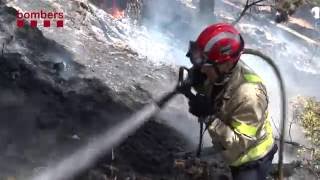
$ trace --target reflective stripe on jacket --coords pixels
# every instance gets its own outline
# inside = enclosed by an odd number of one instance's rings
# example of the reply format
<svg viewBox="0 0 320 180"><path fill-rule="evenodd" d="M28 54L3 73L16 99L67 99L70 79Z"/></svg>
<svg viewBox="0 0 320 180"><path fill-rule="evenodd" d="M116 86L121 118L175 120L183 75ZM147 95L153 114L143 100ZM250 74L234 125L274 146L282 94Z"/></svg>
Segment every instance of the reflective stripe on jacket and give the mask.
<svg viewBox="0 0 320 180"><path fill-rule="evenodd" d="M208 130L211 137L218 140L224 149L223 154L227 161L232 166L239 166L245 163L262 158L270 151L274 143L274 139L272 133L272 129L267 113L268 103L268 99L266 91L261 79L247 67L243 63L239 63L236 67L220 95L210 96L211 90L215 86L211 85L207 86L207 94L206 95L213 99L215 112L216 112L215 121L210 125Z"/></svg>

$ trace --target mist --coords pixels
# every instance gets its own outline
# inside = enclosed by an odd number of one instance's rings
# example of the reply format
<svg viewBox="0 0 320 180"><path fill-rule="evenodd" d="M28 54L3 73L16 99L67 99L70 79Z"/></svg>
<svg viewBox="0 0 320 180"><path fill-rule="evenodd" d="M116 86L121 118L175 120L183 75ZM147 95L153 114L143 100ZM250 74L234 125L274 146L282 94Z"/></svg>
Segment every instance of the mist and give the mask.
<svg viewBox="0 0 320 180"><path fill-rule="evenodd" d="M139 111L134 114L129 118L118 124L111 129L106 130L104 133L96 137L85 146L76 151L71 155L66 157L61 161L48 167L42 172L34 176L29 180L59 180L70 179L75 175L91 166L102 156L105 155L105 152L109 152L131 134L134 132L156 112L158 111L158 106L151 104L146 106Z"/></svg>
<svg viewBox="0 0 320 180"><path fill-rule="evenodd" d="M238 7L226 5L220 1L216 1L215 14L204 19L199 19L196 4L186 0L174 1L162 0L164 1L147 1L147 8L143 23L144 31L149 37L145 39L137 38L133 38L136 44L131 44L138 52L152 58L152 61L170 64L177 66L191 66L190 62L185 56L188 46L189 40L195 40L201 30L209 24L217 22L226 21L232 22L238 15L242 9ZM267 15L257 15L256 19L244 16L237 25L243 36L247 47L260 50L264 53L272 58L278 66L285 81L286 91L289 103L295 97L299 95L320 97L319 92L320 86L316 86L316 82L320 82L320 69L318 45L311 44L280 27L267 18L263 17ZM258 57L247 55L243 55L241 59L251 67L258 74L264 79L268 91L270 103L269 108L273 122L274 129L274 135L279 137L278 131L280 126L280 114L279 89L277 80L270 67ZM198 138L198 125L195 117L188 113L186 100L181 100L171 103L165 111L160 114L164 119L167 119L167 123L179 130L191 140L196 145ZM305 139L300 127L294 125L292 129L293 140L302 144L306 143ZM295 154L287 153L284 161L290 161L294 159ZM211 139L207 136L205 139L205 145L211 146ZM292 114L290 110L288 113L288 122L291 121ZM180 123L185 120L191 123ZM147 48L140 48L143 46Z"/></svg>

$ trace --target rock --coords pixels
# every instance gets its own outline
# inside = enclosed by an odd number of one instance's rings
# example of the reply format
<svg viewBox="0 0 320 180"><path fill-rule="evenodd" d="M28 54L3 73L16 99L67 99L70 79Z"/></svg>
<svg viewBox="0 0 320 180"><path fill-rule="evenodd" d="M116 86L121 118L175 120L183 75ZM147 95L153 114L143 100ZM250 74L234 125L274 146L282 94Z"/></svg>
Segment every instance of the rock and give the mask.
<svg viewBox="0 0 320 180"><path fill-rule="evenodd" d="M75 134L70 137L75 140L80 140L80 137L76 134Z"/></svg>
<svg viewBox="0 0 320 180"><path fill-rule="evenodd" d="M65 70L66 66L66 63L64 62L58 62L53 64L53 69L58 73L59 73Z"/></svg>
<svg viewBox="0 0 320 180"><path fill-rule="evenodd" d="M275 22L278 23L287 22L289 18L287 12L280 10L279 9L276 13L276 15Z"/></svg>

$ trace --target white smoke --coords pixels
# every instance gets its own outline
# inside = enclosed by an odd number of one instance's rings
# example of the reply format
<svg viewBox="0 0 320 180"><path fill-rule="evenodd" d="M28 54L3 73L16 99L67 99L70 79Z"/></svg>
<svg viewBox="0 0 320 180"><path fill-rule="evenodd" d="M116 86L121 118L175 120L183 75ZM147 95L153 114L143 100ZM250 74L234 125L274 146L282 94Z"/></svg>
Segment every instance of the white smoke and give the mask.
<svg viewBox="0 0 320 180"><path fill-rule="evenodd" d="M150 1L147 11L152 12L144 23L142 27L135 27L125 20L116 22L110 27L121 27L113 30L118 42L126 42L130 47L141 55L156 63L164 63L190 66L190 62L185 56L188 44L188 40L194 40L198 34L206 25L201 21L197 21L197 10L191 1L185 1L180 5L171 0L165 0L161 1ZM262 23L255 20L248 21L244 18L238 26L246 36L251 36L254 41L247 44L258 49L266 47L265 45L269 44L270 49L264 49L277 63L282 71L287 87L287 92L291 97L298 94L307 95L318 95L318 87L308 87L312 81L316 80L319 73L319 64L316 60L320 56L316 52L311 60L303 60L315 51L296 41L292 41L293 37L289 37L282 31L277 30L273 24L273 26L267 22ZM131 132L144 122L139 115L139 118L131 119L132 124L122 124L111 130L77 152L38 176L34 177L35 180L57 180L69 177L83 169L87 168L101 153L111 148L121 141L126 136L128 131ZM182 115L187 113L187 103L173 102L173 104L166 109L162 116L168 120L170 125L174 126L196 144L198 133L196 118L189 115ZM276 79L271 70L267 65L255 57L249 56L243 56L244 61L250 65L266 82L267 89L270 96L270 108L276 124L279 128L279 90L277 86ZM218 15L222 17L235 17L235 12L228 11ZM221 0L216 3L219 12L224 8ZM106 14L97 11L99 17L105 17ZM207 21L213 23L217 21L215 18ZM211 143L208 137L206 141L207 146ZM257 34L258 29L262 31L262 35ZM194 120L186 123L185 119ZM175 113L171 110L175 107ZM293 159L287 157L287 161ZM278 48L283 46L283 50ZM77 168L72 165L77 164ZM142 111L148 114L149 112Z"/></svg>
<svg viewBox="0 0 320 180"><path fill-rule="evenodd" d="M319 97L318 91L320 87L315 86L315 82L319 81L320 72L319 53L318 46L312 45L299 33L287 28L283 25L277 26L272 21L258 15L255 19L244 17L237 26L245 36L251 38L247 40L247 46L261 51L272 57L279 67L284 78L289 101L293 97L299 95L315 96ZM194 40L201 30L207 24L196 20L197 13L196 4L186 0L181 0L185 6L178 6L174 3L166 3L166 1L159 1L150 3L149 7L149 11L153 13L145 25L150 28L157 27L159 36L154 36L156 42L160 42L166 39L165 45L182 52L173 55L176 57L174 63L178 65L190 65L187 58L184 55L188 44L188 40ZM256 57L246 55L241 58L260 75L265 81L267 87L270 100L269 109L276 128L274 129L279 129L281 123L279 122L280 116L279 96L280 96L277 80L268 65ZM216 1L216 19L208 19L207 23L214 23L226 18L231 21L241 12L241 7L227 5L221 1ZM172 120L172 116L168 115L170 120L170 124L182 130L185 134L189 134L190 139L195 140L197 135L190 135L190 131L185 131L180 122L182 120ZM305 141L302 131L293 133L293 140L300 142ZM188 18L189 28L182 28L184 20ZM285 157L285 161L291 161L294 157L290 155ZM277 130L275 130L275 135L279 136ZM287 117L291 117L290 111ZM172 36L172 32L176 33ZM192 128L196 128L195 124Z"/></svg>

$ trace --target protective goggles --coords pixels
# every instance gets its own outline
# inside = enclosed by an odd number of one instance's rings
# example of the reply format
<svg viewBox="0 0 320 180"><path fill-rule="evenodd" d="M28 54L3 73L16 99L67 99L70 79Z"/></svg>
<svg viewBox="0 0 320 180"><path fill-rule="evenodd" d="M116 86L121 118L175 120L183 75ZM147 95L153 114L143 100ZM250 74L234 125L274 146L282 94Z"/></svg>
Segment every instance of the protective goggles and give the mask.
<svg viewBox="0 0 320 180"><path fill-rule="evenodd" d="M194 41L190 41L189 44L189 49L186 55L186 56L190 58L191 63L196 67L207 66L212 66L214 69L217 75L221 75L221 73L218 67L218 64L213 61L208 61L208 59L205 53L202 52L202 51Z"/></svg>
<svg viewBox="0 0 320 180"><path fill-rule="evenodd" d="M198 46L196 42L192 41L190 41L189 44L189 48L187 53L186 56L190 58L191 63L195 66L210 65L217 65L214 62L208 61L208 59L206 55Z"/></svg>

